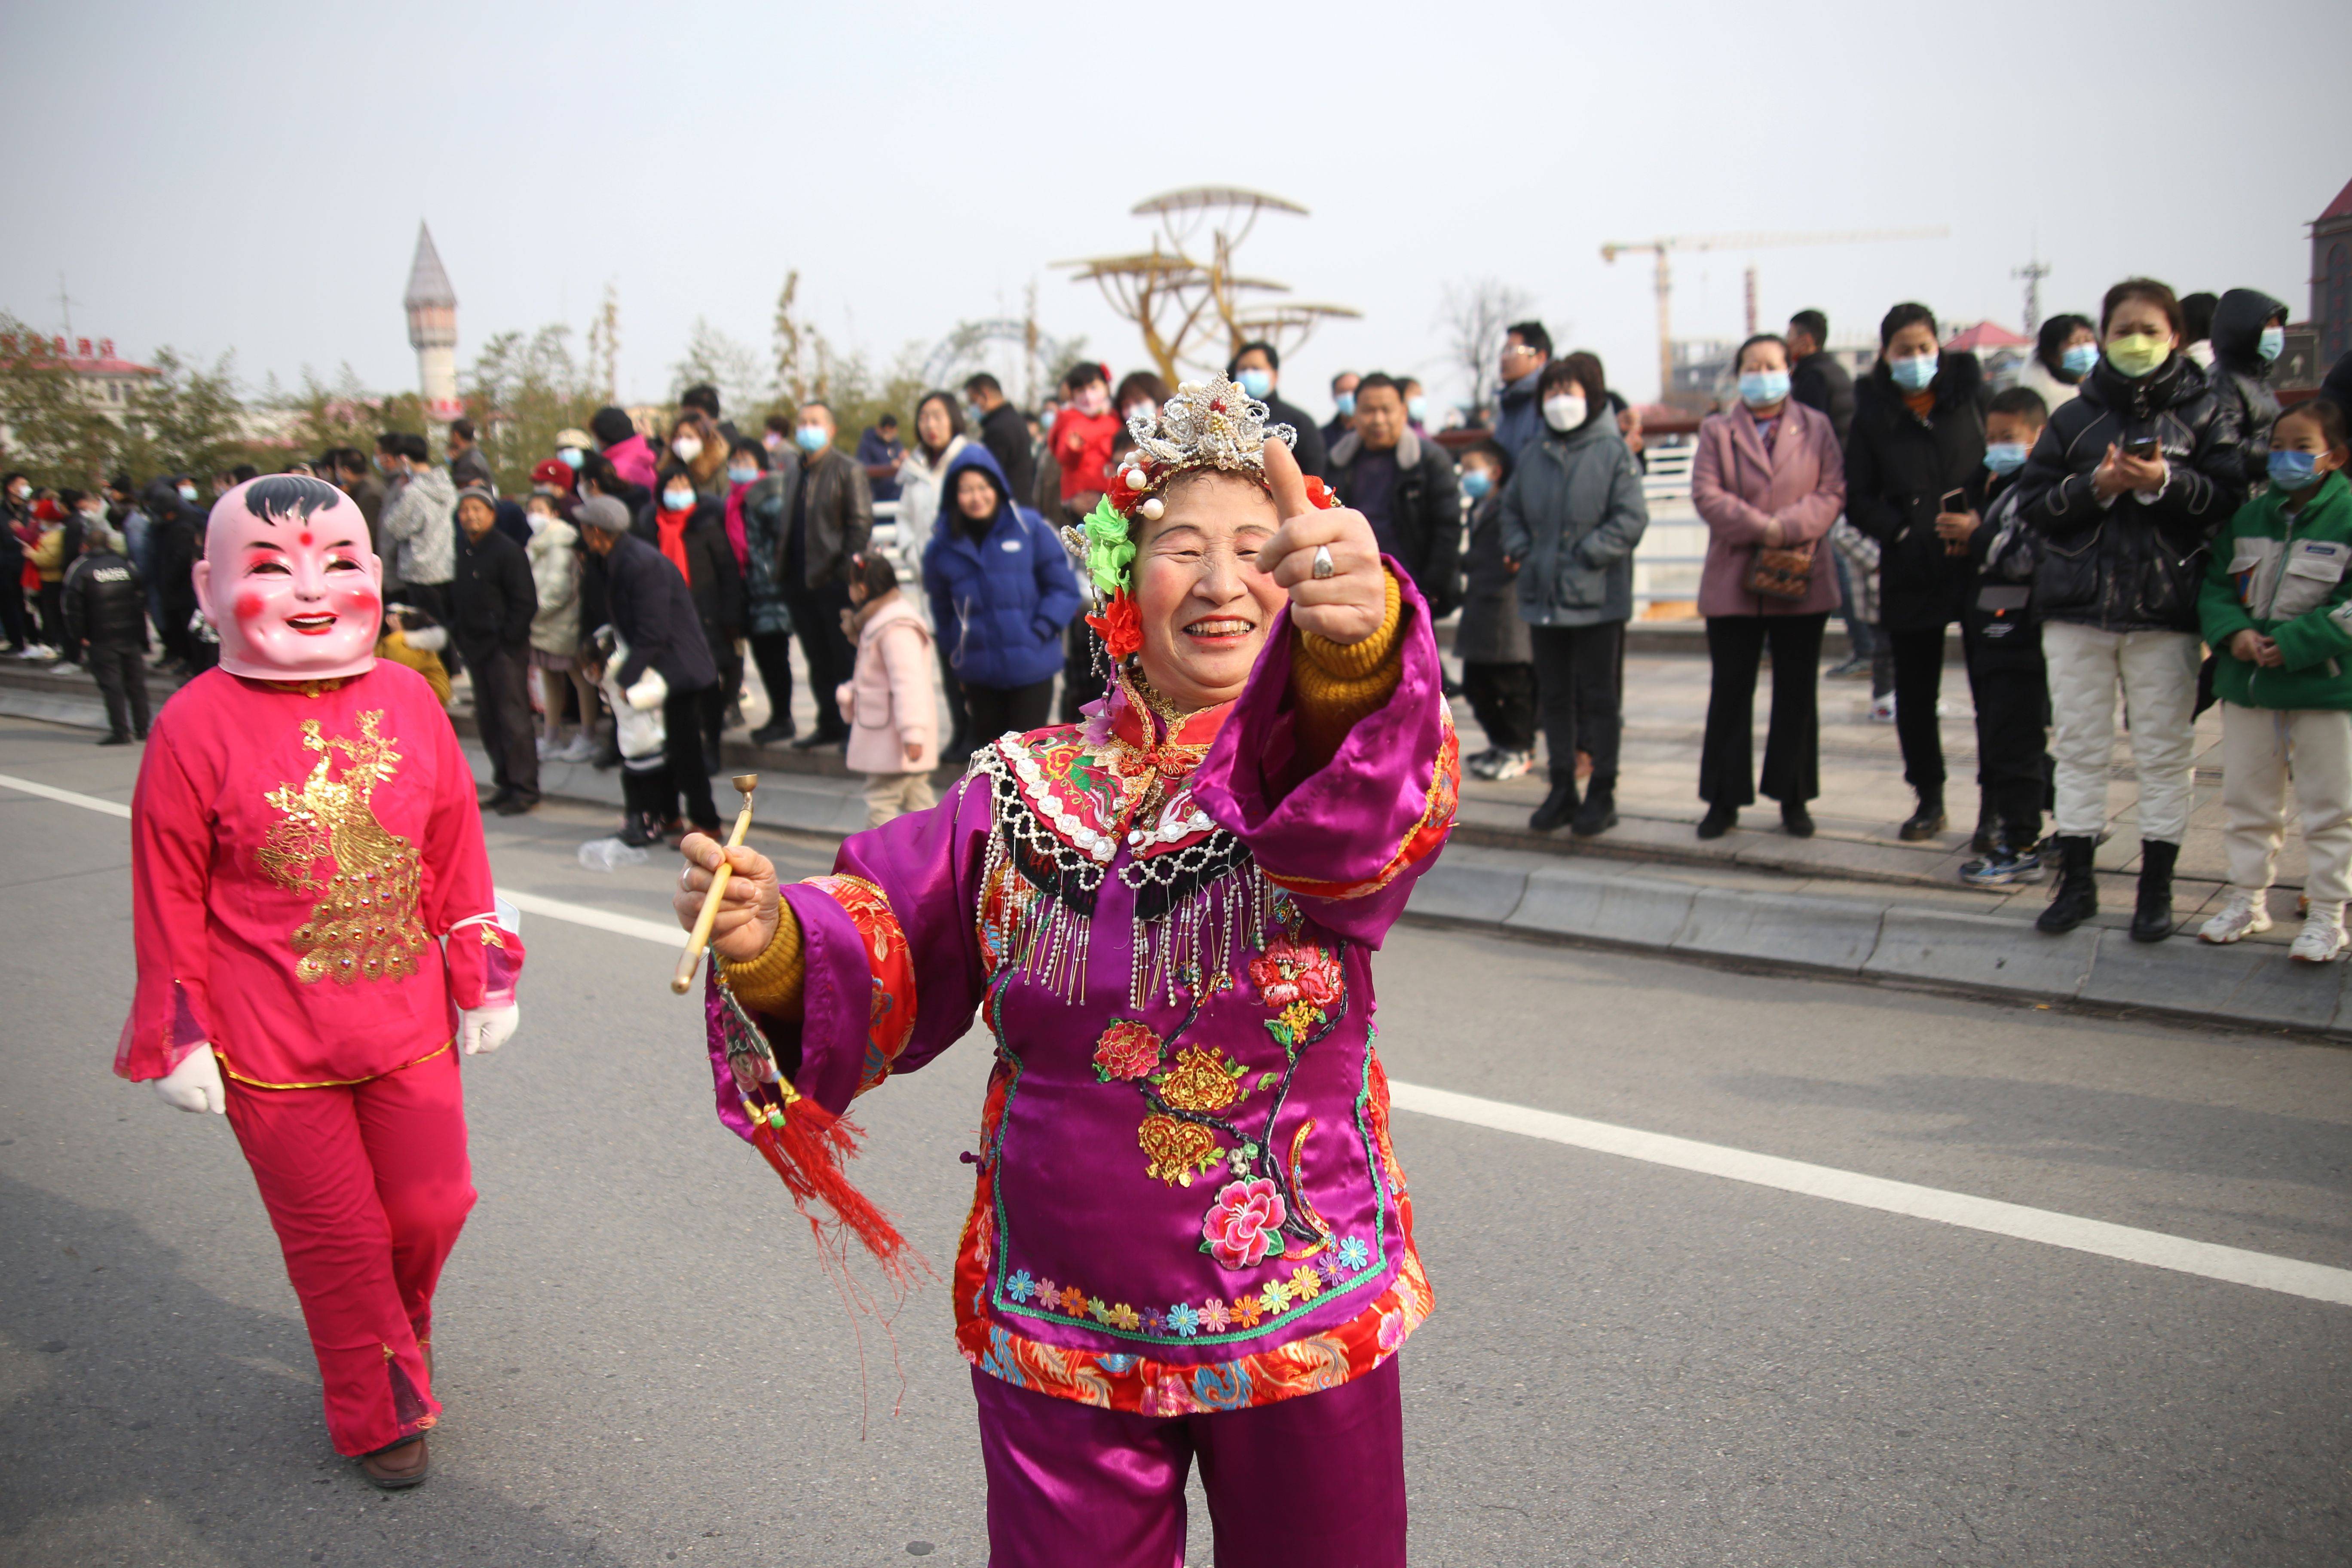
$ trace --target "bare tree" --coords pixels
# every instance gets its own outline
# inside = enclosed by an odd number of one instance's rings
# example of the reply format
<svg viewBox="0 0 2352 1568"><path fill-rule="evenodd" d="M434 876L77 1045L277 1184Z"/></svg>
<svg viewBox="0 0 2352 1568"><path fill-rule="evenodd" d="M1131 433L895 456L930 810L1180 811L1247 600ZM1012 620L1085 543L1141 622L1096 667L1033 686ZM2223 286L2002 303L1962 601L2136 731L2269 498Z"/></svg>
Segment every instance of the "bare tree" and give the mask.
<svg viewBox="0 0 2352 1568"><path fill-rule="evenodd" d="M1534 304L1533 296L1490 277L1446 286L1438 321L1447 330L1450 353L1454 364L1465 374L1470 390L1470 410L1474 416L1488 407L1496 388L1499 357L1507 329L1514 321L1525 319Z"/></svg>
<svg viewBox="0 0 2352 1568"><path fill-rule="evenodd" d="M766 375L758 353L698 316L695 321L684 357L672 367L671 397L698 384L713 384L719 393L722 407L747 410L760 405L764 397Z"/></svg>

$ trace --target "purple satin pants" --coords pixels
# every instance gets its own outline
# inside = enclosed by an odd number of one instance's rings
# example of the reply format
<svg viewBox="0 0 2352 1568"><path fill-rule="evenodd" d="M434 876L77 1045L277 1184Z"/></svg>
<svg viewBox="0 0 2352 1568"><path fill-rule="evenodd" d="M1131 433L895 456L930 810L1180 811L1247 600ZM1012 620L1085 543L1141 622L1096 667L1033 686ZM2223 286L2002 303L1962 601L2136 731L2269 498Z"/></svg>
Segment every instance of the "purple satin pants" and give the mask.
<svg viewBox="0 0 2352 1568"><path fill-rule="evenodd" d="M1211 1512L1216 1568L1403 1568L1407 1557L1399 1372L1393 1356L1377 1369L1334 1389L1238 1412L1158 1419L1097 1408L1024 1389L976 1370L972 1373L987 1478L991 1568L1181 1568L1186 1534L1185 1479L1196 1455Z"/></svg>

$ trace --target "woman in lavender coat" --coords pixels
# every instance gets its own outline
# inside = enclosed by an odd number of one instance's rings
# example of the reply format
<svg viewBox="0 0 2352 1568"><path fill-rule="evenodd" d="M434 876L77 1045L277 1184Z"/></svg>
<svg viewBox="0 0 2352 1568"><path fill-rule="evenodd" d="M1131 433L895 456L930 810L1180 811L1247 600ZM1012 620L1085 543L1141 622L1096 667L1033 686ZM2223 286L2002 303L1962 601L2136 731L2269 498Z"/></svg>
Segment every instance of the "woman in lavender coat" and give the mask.
<svg viewBox="0 0 2352 1568"><path fill-rule="evenodd" d="M1769 644L1772 667L1772 695L1760 789L1780 803L1785 830L1807 837L1814 828L1806 804L1819 793L1817 689L1820 652L1826 618L1838 603L1838 584L1825 538L1844 507L1844 472L1840 448L1828 416L1790 398L1787 344L1776 334L1749 337L1738 354L1739 405L1705 417L1692 469L1692 500L1710 531L1697 605L1706 621L1712 679L1697 791L1708 807L1696 833L1701 839L1719 837L1736 824L1738 810L1757 797L1752 747L1754 696L1761 654ZM1759 550L1811 546L1813 559L1801 598L1759 594L1750 587Z"/></svg>
<svg viewBox="0 0 2352 1568"><path fill-rule="evenodd" d="M1186 1469L1198 1455L1222 1564L1405 1562L1398 1348L1432 1307L1388 1131L1388 1087L1373 1047L1370 957L1453 824L1458 759L1426 606L1362 519L1303 477L1265 407L1222 376L1181 390L1138 435L1108 500L1071 535L1095 588L1115 679L1085 721L996 740L941 804L848 839L831 875L782 889L766 858L689 837L677 911L690 922L723 853L735 870L716 928L708 1033L721 1118L740 1132L796 1094L839 1114L856 1095L939 1055L982 1016L997 1058L982 1111L975 1196L950 1275L959 1346L975 1369L993 1563L1169 1564L1182 1555Z"/></svg>

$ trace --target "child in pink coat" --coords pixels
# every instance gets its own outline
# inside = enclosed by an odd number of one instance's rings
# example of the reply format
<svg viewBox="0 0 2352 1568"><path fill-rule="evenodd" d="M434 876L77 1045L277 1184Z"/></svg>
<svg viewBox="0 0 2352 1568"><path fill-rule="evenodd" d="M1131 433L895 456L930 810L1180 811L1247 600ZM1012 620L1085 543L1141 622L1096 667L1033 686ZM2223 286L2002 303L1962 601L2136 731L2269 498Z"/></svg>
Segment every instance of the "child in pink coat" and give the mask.
<svg viewBox="0 0 2352 1568"><path fill-rule="evenodd" d="M856 557L845 629L857 646L853 677L837 689L840 705L853 721L845 756L850 769L866 774L869 826L878 826L905 813L928 809L937 803L929 774L937 765L937 707L931 632L914 605L898 591L897 574L889 560L876 550Z"/></svg>

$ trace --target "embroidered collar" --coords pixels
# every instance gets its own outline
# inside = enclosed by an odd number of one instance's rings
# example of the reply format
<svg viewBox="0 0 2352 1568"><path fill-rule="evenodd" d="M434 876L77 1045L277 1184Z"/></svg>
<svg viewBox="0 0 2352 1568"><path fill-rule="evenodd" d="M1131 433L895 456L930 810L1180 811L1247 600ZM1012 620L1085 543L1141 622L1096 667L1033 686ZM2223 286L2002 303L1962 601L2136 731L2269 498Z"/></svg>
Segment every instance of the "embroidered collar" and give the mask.
<svg viewBox="0 0 2352 1568"><path fill-rule="evenodd" d="M1182 748L1192 752L1192 763L1197 765L1234 706L1233 701L1189 713L1175 707L1150 686L1130 660L1118 668L1108 705L1111 736L1154 757L1165 748Z"/></svg>

